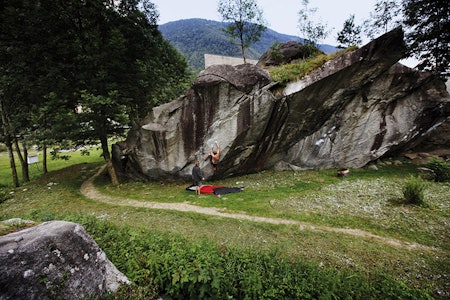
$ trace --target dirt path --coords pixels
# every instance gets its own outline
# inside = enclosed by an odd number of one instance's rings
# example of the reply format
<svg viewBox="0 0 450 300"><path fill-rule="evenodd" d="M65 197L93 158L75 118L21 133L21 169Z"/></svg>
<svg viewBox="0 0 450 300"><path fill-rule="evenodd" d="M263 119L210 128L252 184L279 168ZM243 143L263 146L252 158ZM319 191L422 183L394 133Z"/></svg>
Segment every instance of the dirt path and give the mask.
<svg viewBox="0 0 450 300"><path fill-rule="evenodd" d="M116 197L101 194L98 190L96 190L93 183L96 177L100 175L104 170L106 166L102 166L95 174L81 185L80 192L86 197L93 200L115 205L124 206L141 207L153 209L175 210L185 212L193 212L208 215L258 222L277 224L296 225L301 230L332 232L355 236L385 244L398 248L402 248L433 251L433 248L419 244L402 241L377 235L358 229L351 229L322 226L316 226L312 224L293 220L252 216L240 213L227 213L220 209L213 207L202 207L185 203L171 203L149 202L143 202L130 199Z"/></svg>

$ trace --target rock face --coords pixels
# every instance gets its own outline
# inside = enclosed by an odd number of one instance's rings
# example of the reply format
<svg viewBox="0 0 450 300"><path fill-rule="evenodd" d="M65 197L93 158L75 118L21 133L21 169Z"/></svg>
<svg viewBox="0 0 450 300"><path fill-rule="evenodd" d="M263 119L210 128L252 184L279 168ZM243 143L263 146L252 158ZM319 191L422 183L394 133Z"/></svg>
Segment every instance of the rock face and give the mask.
<svg viewBox="0 0 450 300"><path fill-rule="evenodd" d="M126 141L113 145L113 157L117 168L123 176L139 179L189 178L196 158L202 161L201 167L205 177L212 176L212 167L202 160L216 140L221 145L221 158L216 178L246 174L266 169L348 168L361 167L371 161L412 146L431 133L450 117L450 98L443 82L430 74L417 72L397 63L403 57L406 50L403 40L403 30L397 28L355 51L339 56L300 80L283 87L272 81L265 71L255 66L245 65L234 67L225 65L212 67L201 72L190 90L177 100L154 108L144 121L142 127L133 129Z"/></svg>
<svg viewBox="0 0 450 300"><path fill-rule="evenodd" d="M58 221L53 221L0 237L0 299L89 299L101 295L107 291L116 291L120 284L129 283L128 279L116 269L114 265L107 259L105 254L80 225L74 223Z"/></svg>

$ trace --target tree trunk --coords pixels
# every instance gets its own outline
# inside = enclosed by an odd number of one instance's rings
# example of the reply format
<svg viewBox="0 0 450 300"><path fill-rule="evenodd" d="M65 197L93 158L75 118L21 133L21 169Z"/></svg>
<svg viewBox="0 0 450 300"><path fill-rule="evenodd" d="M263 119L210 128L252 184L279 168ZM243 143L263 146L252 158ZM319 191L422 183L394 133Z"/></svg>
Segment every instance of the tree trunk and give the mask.
<svg viewBox="0 0 450 300"><path fill-rule="evenodd" d="M120 184L119 183L118 177L113 164L111 160L110 154L108 146L108 142L106 137L102 138L101 139L102 151L107 167L108 173L110 177L112 185L116 186Z"/></svg>
<svg viewBox="0 0 450 300"><path fill-rule="evenodd" d="M47 174L48 173L47 164L47 147L45 143L44 142L43 151L43 161L42 165L43 169L43 174Z"/></svg>
<svg viewBox="0 0 450 300"><path fill-rule="evenodd" d="M10 132L9 127L7 120L6 113L3 106L3 100L2 102L0 98L0 111L3 128L3 132L4 138L8 153L12 175L12 178L14 187L18 187L20 185L19 183L16 166L14 158L13 148L12 145Z"/></svg>
<svg viewBox="0 0 450 300"><path fill-rule="evenodd" d="M14 187L19 187L19 182L17 170L14 157L14 153L13 148L10 137L8 134L6 137L5 135L5 143L7 148L10 165L12 174L12 178Z"/></svg>
<svg viewBox="0 0 450 300"><path fill-rule="evenodd" d="M244 63L245 65L246 63L245 51L244 34L244 24L243 22L239 22L237 26L237 27L239 34L241 50L242 55Z"/></svg>
<svg viewBox="0 0 450 300"><path fill-rule="evenodd" d="M244 64L246 64L245 49L245 47L242 43L241 47L243 59L244 60Z"/></svg>
<svg viewBox="0 0 450 300"><path fill-rule="evenodd" d="M26 145L24 143L23 146L24 150L24 154L23 156L17 139L15 136L14 140L14 144L16 148L16 152L18 156L19 160L21 164L22 170L22 179L24 182L28 182L30 181L29 176L29 171L27 158L26 156L24 157L27 153Z"/></svg>

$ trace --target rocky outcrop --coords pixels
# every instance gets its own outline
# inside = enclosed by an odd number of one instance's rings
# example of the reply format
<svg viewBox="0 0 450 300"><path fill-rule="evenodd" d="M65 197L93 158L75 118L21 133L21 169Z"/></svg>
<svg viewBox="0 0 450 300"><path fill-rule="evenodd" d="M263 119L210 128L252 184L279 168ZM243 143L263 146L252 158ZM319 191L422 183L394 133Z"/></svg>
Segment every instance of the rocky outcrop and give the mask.
<svg viewBox="0 0 450 300"><path fill-rule="evenodd" d="M126 141L113 146L113 155L117 168L123 176L139 179L189 178L195 160L200 159L205 177L211 176L212 169L208 162L202 161L214 142L218 141L221 147L221 160L216 178L245 174L271 168L287 169L360 167L383 156L410 147L432 132L450 116L450 99L443 82L430 74L417 72L397 63L403 57L406 50L401 28L397 28L359 49L337 57L302 79L283 87L272 81L265 71L255 66L243 65L235 67L223 65L211 67L200 73L190 90L177 100L154 108L141 127L132 130Z"/></svg>
<svg viewBox="0 0 450 300"><path fill-rule="evenodd" d="M107 259L105 254L80 225L74 223L59 221L48 222L0 237L0 299L87 299L96 298L108 291L116 291L121 284L129 283L128 279L116 269L114 265Z"/></svg>
<svg viewBox="0 0 450 300"><path fill-rule="evenodd" d="M313 46L307 45L305 46L296 41L289 41L284 43L274 45L265 53L261 56L256 65L260 67L264 67L289 63L294 60L299 59L304 59L310 57L316 50Z"/></svg>

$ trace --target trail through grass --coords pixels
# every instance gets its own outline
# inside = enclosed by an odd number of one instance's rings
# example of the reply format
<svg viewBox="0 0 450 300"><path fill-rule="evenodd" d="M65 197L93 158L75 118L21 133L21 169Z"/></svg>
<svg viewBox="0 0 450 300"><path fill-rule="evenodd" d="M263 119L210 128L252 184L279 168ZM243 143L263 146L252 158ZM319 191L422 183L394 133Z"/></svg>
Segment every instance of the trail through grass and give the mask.
<svg viewBox="0 0 450 300"><path fill-rule="evenodd" d="M181 181L168 183L154 182L124 182L118 187L111 186L105 173L100 173L94 182L94 192L109 201L92 200L90 195L84 196L80 191L80 187L97 172L100 164L81 164L52 172L16 189L9 189L11 198L0 204L0 220L16 217L38 221L57 219L72 219L74 214L90 216L113 223L117 226L161 233L165 235L180 235L194 241L206 239L214 244L263 251L275 248L291 259L301 258L316 262L323 267L353 270L370 275L376 270L384 272L412 286L430 288L437 296L450 290L449 282L450 248L449 208L450 184L429 182L424 199L428 205L424 207L405 205L400 200L402 182L411 175L417 175L417 166L406 164L399 166L381 166L378 171L364 169L352 171L348 178L337 178L334 170L291 172L274 172L270 171L214 182L226 186L246 186L243 193L225 195L220 198L209 195L196 196L184 188L191 183ZM213 214L202 214L187 209L179 211L160 208L169 205L209 210ZM265 222L260 220L287 220L282 222ZM231 214L240 218L229 218Z"/></svg>

